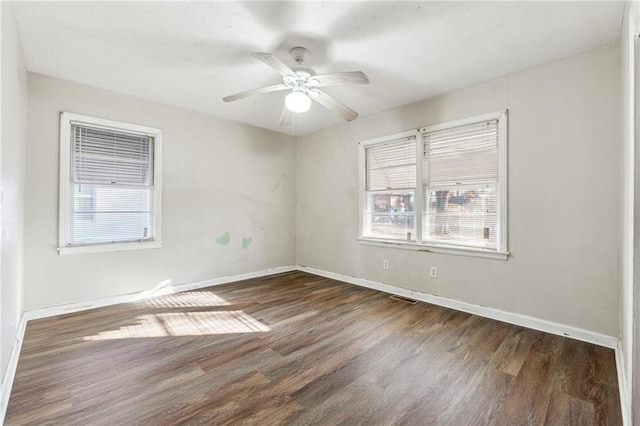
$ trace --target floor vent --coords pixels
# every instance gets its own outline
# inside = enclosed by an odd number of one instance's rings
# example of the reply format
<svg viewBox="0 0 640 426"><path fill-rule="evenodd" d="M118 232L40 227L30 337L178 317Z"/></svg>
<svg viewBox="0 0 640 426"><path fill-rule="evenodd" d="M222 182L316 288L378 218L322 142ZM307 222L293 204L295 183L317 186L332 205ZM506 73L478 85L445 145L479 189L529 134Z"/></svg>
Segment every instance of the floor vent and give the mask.
<svg viewBox="0 0 640 426"><path fill-rule="evenodd" d="M393 295L389 297L391 298L391 299L407 303L412 305L417 303L417 300L412 299L397 295Z"/></svg>

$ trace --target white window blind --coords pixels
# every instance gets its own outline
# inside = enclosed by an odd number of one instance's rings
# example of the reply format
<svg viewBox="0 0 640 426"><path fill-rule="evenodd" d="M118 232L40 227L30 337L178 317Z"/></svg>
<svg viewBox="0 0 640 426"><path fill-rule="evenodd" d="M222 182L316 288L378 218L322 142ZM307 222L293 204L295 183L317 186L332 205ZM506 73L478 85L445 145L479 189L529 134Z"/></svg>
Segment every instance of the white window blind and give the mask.
<svg viewBox="0 0 640 426"><path fill-rule="evenodd" d="M423 134L425 171L424 176L425 184L431 187L449 187L453 185L493 183L497 182L498 170L497 120Z"/></svg>
<svg viewBox="0 0 640 426"><path fill-rule="evenodd" d="M129 134L116 131L72 125L74 136L74 177L77 182L89 182L134 185L150 185L152 178L152 161L153 139L146 135Z"/></svg>
<svg viewBox="0 0 640 426"><path fill-rule="evenodd" d="M416 139L413 137L371 147L367 149L367 190L371 191L376 190L382 190L415 188L416 182Z"/></svg>
<svg viewBox="0 0 640 426"><path fill-rule="evenodd" d="M154 138L147 135L75 124L71 128L72 141L71 178L71 214L69 218L69 245L80 245L136 241L144 241L153 239L153 176Z"/></svg>
<svg viewBox="0 0 640 426"><path fill-rule="evenodd" d="M414 203L416 180L416 148L416 137L412 136L371 146L366 149L366 174L367 208L365 220L365 235L378 238L410 240L415 236L415 214Z"/></svg>
<svg viewBox="0 0 640 426"><path fill-rule="evenodd" d="M498 120L491 120L438 131L423 133L424 153L423 163L424 195L424 216L423 239L427 241L495 249L497 242L497 228L498 220L497 207L498 161Z"/></svg>

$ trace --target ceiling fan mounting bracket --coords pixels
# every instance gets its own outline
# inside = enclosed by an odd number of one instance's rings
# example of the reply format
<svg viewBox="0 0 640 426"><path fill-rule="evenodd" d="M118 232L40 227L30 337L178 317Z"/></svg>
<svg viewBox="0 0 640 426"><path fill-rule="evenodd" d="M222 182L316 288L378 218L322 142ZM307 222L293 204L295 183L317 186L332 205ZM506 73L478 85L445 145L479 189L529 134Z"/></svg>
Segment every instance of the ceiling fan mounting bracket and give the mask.
<svg viewBox="0 0 640 426"><path fill-rule="evenodd" d="M309 50L303 47L294 47L289 50L289 53L297 64L301 64L304 62L305 58L310 52Z"/></svg>

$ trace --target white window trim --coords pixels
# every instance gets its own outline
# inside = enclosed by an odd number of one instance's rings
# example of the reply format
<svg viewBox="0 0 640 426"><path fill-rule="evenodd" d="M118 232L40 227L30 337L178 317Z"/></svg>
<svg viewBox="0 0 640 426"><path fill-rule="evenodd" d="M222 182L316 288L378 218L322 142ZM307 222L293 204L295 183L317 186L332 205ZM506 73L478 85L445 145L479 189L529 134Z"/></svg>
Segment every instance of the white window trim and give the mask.
<svg viewBox="0 0 640 426"><path fill-rule="evenodd" d="M359 142L359 243L365 245L399 248L418 251L495 259L506 260L510 254L507 249L508 238L507 233L508 228L507 195L508 186L507 181L508 129L507 110L499 111L420 128L391 135L366 140ZM412 136L416 136L416 157L417 161L422 158L423 141L422 134L428 132L443 130L489 120L498 120L498 162L498 203L499 207L498 228L499 234L497 238L498 250L494 250L443 244L435 244L431 242L422 242L423 196L422 166L417 166L414 211L416 227L416 241L406 241L367 237L363 235L366 213L365 209L366 185L366 149L370 146Z"/></svg>
<svg viewBox="0 0 640 426"><path fill-rule="evenodd" d="M160 248L162 244L161 234L162 206L162 130L134 124L115 121L67 112L62 112L60 116L60 169L59 228L58 254L62 255L103 252L136 250L143 249ZM154 138L153 196L153 241L90 244L69 246L69 216L71 212L71 197L69 184L71 176L71 128L72 124L78 124L112 130L127 131L147 135Z"/></svg>

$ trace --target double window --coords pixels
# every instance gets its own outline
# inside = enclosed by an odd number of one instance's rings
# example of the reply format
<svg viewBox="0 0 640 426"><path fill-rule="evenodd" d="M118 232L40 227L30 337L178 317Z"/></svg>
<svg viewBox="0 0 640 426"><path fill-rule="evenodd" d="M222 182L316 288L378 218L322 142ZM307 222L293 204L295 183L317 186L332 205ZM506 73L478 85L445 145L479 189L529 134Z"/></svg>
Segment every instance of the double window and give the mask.
<svg viewBox="0 0 640 426"><path fill-rule="evenodd" d="M427 127L393 136L361 142L361 240L367 242L395 243L414 248L436 251L484 254L490 257L505 257L507 252L506 223L506 176L507 112L494 113Z"/></svg>
<svg viewBox="0 0 640 426"><path fill-rule="evenodd" d="M60 210L60 234L59 249L61 254L77 252L106 251L160 247L161 177L161 131L157 129L63 112L61 119Z"/></svg>

